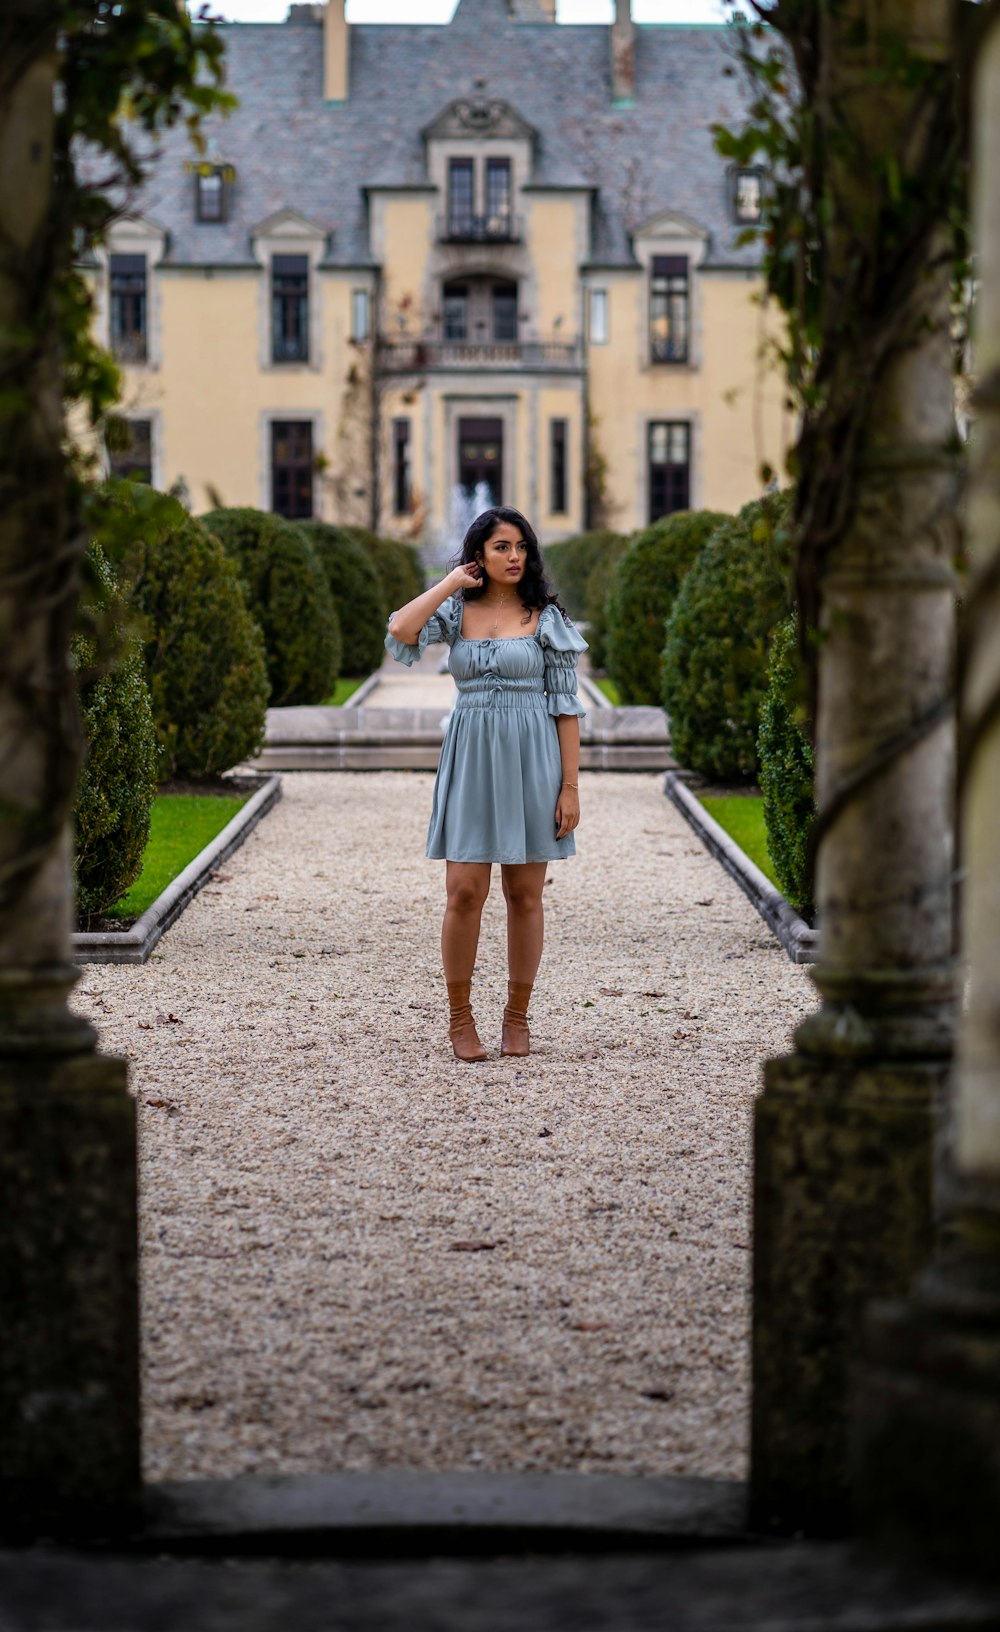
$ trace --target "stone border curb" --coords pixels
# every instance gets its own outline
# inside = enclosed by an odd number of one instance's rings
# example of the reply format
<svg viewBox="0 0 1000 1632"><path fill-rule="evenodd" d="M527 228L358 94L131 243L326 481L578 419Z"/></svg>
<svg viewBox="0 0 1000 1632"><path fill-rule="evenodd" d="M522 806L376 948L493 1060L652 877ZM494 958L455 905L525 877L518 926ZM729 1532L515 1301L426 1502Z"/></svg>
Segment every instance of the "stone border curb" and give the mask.
<svg viewBox="0 0 1000 1632"><path fill-rule="evenodd" d="M818 936L816 930L807 924L721 826L708 813L676 772L667 772L664 784L665 795L685 819L708 849L744 892L782 946L793 963L804 964L816 961Z"/></svg>
<svg viewBox="0 0 1000 1632"><path fill-rule="evenodd" d="M350 696L343 706L348 707L360 706L379 685L381 670L376 668Z"/></svg>
<svg viewBox="0 0 1000 1632"><path fill-rule="evenodd" d="M252 830L281 797L282 781L279 775L271 774L218 834L165 889L129 930L119 932L75 932L72 938L73 961L78 964L111 963L144 963L165 932L170 928L219 866L243 844Z"/></svg>
<svg viewBox="0 0 1000 1632"><path fill-rule="evenodd" d="M702 1478L522 1473L445 1473L395 1469L367 1473L254 1476L148 1485L144 1491L145 1525L131 1540L141 1550L207 1552L214 1547L228 1555L265 1552L328 1556L489 1553L527 1546L533 1551L610 1550L673 1545L732 1546L746 1541L746 1487L740 1483Z"/></svg>

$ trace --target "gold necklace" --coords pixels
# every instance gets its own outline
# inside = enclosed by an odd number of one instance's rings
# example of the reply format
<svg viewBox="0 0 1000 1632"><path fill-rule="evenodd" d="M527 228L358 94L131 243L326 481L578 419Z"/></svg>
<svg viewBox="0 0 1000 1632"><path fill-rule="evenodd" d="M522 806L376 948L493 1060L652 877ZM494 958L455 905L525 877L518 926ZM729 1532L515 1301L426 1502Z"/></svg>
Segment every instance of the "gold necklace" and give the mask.
<svg viewBox="0 0 1000 1632"><path fill-rule="evenodd" d="M499 626L500 618L500 612L504 605L506 600L506 596L504 593L497 604L497 614L492 638L496 638Z"/></svg>

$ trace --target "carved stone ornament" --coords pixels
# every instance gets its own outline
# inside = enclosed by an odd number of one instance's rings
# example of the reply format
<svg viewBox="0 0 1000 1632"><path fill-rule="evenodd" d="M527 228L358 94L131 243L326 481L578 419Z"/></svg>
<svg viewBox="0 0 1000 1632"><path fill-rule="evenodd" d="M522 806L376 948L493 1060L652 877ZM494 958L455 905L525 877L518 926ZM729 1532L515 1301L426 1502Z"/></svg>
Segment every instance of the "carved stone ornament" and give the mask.
<svg viewBox="0 0 1000 1632"><path fill-rule="evenodd" d="M506 101L480 94L455 100L423 131L425 139L440 139L470 137L509 138L534 140L536 132Z"/></svg>

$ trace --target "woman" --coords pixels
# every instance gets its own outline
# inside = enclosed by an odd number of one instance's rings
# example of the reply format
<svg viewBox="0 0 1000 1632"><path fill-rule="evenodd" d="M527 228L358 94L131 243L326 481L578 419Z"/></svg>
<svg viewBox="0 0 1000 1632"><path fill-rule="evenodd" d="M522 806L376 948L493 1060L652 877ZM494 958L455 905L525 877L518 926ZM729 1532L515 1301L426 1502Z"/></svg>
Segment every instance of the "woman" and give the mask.
<svg viewBox="0 0 1000 1632"><path fill-rule="evenodd" d="M430 643L447 642L458 695L441 750L426 850L428 857L446 860L447 902L442 932L442 955L450 1005L449 1033L456 1059L471 1062L487 1058L472 1016L470 996L482 915L494 861L501 864L508 928L508 998L502 1026L501 1054L527 1056L531 1047L526 1013L544 942L542 894L548 861L575 854L574 832L579 822L579 716L585 713L576 696L576 662L586 644L567 619L547 582L536 536L520 512L506 507L484 511L467 531L459 565L439 583L391 615L385 645L394 657L410 666Z"/></svg>

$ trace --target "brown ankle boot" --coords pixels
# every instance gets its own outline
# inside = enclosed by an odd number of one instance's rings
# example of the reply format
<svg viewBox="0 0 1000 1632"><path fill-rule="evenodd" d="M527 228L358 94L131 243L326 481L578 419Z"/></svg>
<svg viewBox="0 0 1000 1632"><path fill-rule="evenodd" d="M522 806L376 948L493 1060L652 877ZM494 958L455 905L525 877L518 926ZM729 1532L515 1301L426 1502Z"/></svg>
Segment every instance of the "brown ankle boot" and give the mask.
<svg viewBox="0 0 1000 1632"><path fill-rule="evenodd" d="M478 1035L472 1013L470 1000L471 982L447 982L450 1012L449 1035L456 1059L466 1062L479 1062L488 1058Z"/></svg>
<svg viewBox="0 0 1000 1632"><path fill-rule="evenodd" d="M501 1054L507 1056L528 1056L530 1052L530 1038L527 1020L527 1011L533 985L508 981L508 999L503 1018Z"/></svg>

